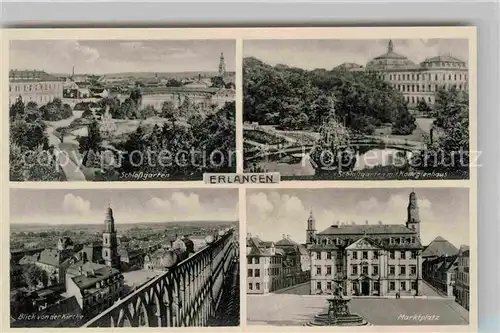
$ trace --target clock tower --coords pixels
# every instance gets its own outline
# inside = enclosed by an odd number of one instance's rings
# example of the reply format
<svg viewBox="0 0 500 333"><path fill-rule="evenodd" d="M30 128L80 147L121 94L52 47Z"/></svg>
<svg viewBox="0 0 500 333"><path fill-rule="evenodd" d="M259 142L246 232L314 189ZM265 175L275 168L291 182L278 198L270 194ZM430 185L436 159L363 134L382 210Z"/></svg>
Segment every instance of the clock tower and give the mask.
<svg viewBox="0 0 500 333"><path fill-rule="evenodd" d="M112 209L108 206L106 216L104 223L103 239L102 256L105 262L105 264L113 268L119 269L120 263L118 252L117 236L115 228L114 221L113 213Z"/></svg>

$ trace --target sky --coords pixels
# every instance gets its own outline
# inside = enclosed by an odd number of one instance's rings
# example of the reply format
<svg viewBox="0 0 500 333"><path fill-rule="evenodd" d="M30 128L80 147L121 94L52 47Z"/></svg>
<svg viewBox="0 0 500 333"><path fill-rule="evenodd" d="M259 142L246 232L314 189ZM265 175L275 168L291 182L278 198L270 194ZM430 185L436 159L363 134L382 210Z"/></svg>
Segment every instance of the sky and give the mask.
<svg viewBox="0 0 500 333"><path fill-rule="evenodd" d="M367 188L363 189L291 189L271 190L251 189L247 190L247 232L266 241L279 241L284 234L288 235L294 240L301 243L305 243L307 222L311 208L316 220L316 228L319 233L337 222L364 224L376 224L380 221L385 224L404 224L406 220L408 199L412 189L390 189ZM425 246L439 235L458 247L463 244L469 245L469 193L467 188L420 188L415 190L420 211L421 224L420 229L422 242Z"/></svg>
<svg viewBox="0 0 500 333"><path fill-rule="evenodd" d="M158 72L217 71L221 52L225 53L226 71L235 71L235 40L147 40L143 41L123 40L18 40L10 43L10 68L19 70L28 69L44 70L49 73L70 74L74 65L76 74L98 74L128 72Z"/></svg>
<svg viewBox="0 0 500 333"><path fill-rule="evenodd" d="M271 65L283 64L308 70L318 68L331 69L343 63L353 62L363 66L370 60L386 52L389 40L385 39L359 40L250 40L244 41L244 57L254 57ZM393 40L394 52L407 57L415 63L419 63L429 57L450 54L464 61L468 61L468 39L403 39Z"/></svg>
<svg viewBox="0 0 500 333"><path fill-rule="evenodd" d="M82 223L89 224L103 223L108 205L109 204L113 210L116 223L187 221L238 221L238 189L192 189L188 190L170 189L126 189L60 190L11 189L10 204L10 217L11 223L42 223L72 225Z"/></svg>

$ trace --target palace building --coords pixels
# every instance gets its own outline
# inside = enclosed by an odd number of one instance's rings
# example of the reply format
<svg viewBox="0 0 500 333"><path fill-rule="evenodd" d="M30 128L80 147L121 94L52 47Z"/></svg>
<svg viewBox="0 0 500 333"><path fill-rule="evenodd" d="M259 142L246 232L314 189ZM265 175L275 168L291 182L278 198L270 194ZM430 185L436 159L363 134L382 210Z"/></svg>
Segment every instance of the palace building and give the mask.
<svg viewBox="0 0 500 333"><path fill-rule="evenodd" d="M415 107L419 101L424 101L430 106L434 105L436 92L441 88L448 89L454 87L461 91L468 91L468 64L464 61L457 58L451 55L440 55L428 58L418 64L416 64L403 55L396 53L394 44L391 39L388 44L387 52L369 61L364 69L361 65L353 63L340 64L337 68L342 68L346 70L358 71L362 70L375 71L380 73L381 77L396 90L402 93L403 97L410 107Z"/></svg>
<svg viewBox="0 0 500 333"><path fill-rule="evenodd" d="M17 100L20 97L25 104L29 102L34 102L40 105L44 105L52 101L57 98L62 100L63 96L63 79L58 78L43 71L29 70L9 70L9 105L13 105Z"/></svg>
<svg viewBox="0 0 500 333"><path fill-rule="evenodd" d="M372 295L381 296L394 295L398 292L402 295L420 295L422 290L422 247L420 239L420 220L416 194L412 192L409 196L409 201L407 209L407 218L405 224L383 224L371 225L367 223L363 225L351 224L335 224L323 231L318 233L315 227L315 221L312 211L308 220L306 233L307 245L311 258L311 294L330 294L338 284L343 288L343 292L348 295Z"/></svg>

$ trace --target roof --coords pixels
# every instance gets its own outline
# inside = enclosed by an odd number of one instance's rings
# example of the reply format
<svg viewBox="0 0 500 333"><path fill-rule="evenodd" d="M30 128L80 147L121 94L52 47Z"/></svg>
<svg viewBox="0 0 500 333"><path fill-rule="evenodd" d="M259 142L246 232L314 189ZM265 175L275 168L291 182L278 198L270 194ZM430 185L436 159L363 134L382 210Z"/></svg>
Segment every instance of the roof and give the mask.
<svg viewBox="0 0 500 333"><path fill-rule="evenodd" d="M80 264L72 265L72 272L80 266L84 266L81 271L91 273L87 275L83 274L71 278L80 289L84 289L93 285L112 276L121 275L121 274L118 270L105 265L98 264L87 262L84 265ZM88 267L92 267L91 270L87 269ZM91 271L93 267L93 272Z"/></svg>
<svg viewBox="0 0 500 333"><path fill-rule="evenodd" d="M63 79L54 76L47 73L43 71L31 70L9 70L9 82L32 82L63 81Z"/></svg>
<svg viewBox="0 0 500 333"><path fill-rule="evenodd" d="M425 59L422 63L445 62L457 63L464 64L465 66L465 61L450 55L440 55L438 56L437 56Z"/></svg>
<svg viewBox="0 0 500 333"><path fill-rule="evenodd" d="M275 243L276 246L298 246L299 244L291 239L287 236L284 236L283 238Z"/></svg>
<svg viewBox="0 0 500 333"><path fill-rule="evenodd" d="M451 256L458 254L458 249L452 244L443 238L438 236L426 247L422 253L422 257L437 256L446 256L444 255Z"/></svg>
<svg viewBox="0 0 500 333"><path fill-rule="evenodd" d="M59 267L64 260L62 254L64 253L55 249L44 249L40 254L40 258L39 256L38 262L56 267Z"/></svg>
<svg viewBox="0 0 500 333"><path fill-rule="evenodd" d="M213 94L221 90L221 88L199 87L190 87L182 86L180 87L149 87L143 88L142 92L143 96L146 95L162 94L187 93L187 92L200 93Z"/></svg>
<svg viewBox="0 0 500 333"><path fill-rule="evenodd" d="M347 234L354 235L362 235L366 233L367 235L382 234L415 234L415 231L408 228L404 225L400 224L389 225L391 224L365 225L333 225L329 227L323 231L318 234L321 235L343 235Z"/></svg>
<svg viewBox="0 0 500 333"><path fill-rule="evenodd" d="M258 237L250 237L248 238L247 239L247 247L250 247L250 251L246 254L248 255L255 256L270 256L272 255L270 249L274 244L273 242L265 241L260 240ZM275 249L275 254L284 254L284 251L281 249Z"/></svg>

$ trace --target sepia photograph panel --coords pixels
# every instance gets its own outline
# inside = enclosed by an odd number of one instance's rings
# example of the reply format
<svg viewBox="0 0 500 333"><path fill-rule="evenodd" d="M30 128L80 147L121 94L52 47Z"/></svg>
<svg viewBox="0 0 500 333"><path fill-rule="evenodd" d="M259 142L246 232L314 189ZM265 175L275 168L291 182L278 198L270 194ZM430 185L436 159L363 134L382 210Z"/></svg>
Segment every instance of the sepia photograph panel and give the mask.
<svg viewBox="0 0 500 333"><path fill-rule="evenodd" d="M10 40L9 54L10 181L106 181L173 180L178 181L201 180L204 172L236 172L235 137L235 40L115 40Z"/></svg>
<svg viewBox="0 0 500 333"><path fill-rule="evenodd" d="M247 325L292 326L334 326L469 325L470 283L475 277L470 275L469 246L471 222L469 218L469 190L465 188L359 188L355 189L305 189L247 190Z"/></svg>
<svg viewBox="0 0 500 333"><path fill-rule="evenodd" d="M240 320L238 189L125 189L59 190L12 189L10 200L10 324L12 328L99 327L166 327L239 326Z"/></svg>
<svg viewBox="0 0 500 333"><path fill-rule="evenodd" d="M469 179L469 39L350 39L344 40L318 39L285 40L244 40L243 80L244 166L246 172L280 172L283 180L401 180L424 179Z"/></svg>

